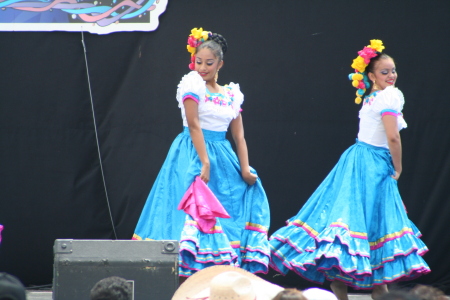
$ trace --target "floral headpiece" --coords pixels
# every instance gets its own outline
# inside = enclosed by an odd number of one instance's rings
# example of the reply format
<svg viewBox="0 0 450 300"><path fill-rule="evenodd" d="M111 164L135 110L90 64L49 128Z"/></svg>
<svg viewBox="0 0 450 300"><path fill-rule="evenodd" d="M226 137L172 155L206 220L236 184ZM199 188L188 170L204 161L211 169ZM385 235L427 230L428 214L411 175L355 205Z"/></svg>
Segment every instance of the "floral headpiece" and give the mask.
<svg viewBox="0 0 450 300"><path fill-rule="evenodd" d="M187 48L188 52L191 53L191 62L188 67L192 70L196 69L195 68L195 56L196 48L209 39L211 35L211 32L207 31L203 31L203 28L193 28L190 35L189 35L187 43L188 43Z"/></svg>
<svg viewBox="0 0 450 300"><path fill-rule="evenodd" d="M360 51L358 51L359 56L353 60L351 67L355 69L355 73L349 73L349 80L352 80L353 87L357 88L355 103L360 104L362 100L361 98L365 91L370 86L367 75L365 71L366 68L370 62L371 59L379 55L385 47L383 45L382 41L374 39L375 40L370 40L371 44L365 47Z"/></svg>

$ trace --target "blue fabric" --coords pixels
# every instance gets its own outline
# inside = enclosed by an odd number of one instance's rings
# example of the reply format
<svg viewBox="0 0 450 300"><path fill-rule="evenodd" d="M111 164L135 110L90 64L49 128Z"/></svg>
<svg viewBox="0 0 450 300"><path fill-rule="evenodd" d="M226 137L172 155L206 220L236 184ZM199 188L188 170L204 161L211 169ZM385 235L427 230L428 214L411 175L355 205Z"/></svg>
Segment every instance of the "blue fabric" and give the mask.
<svg viewBox="0 0 450 300"><path fill-rule="evenodd" d="M429 272L429 267L421 257L428 249L420 239L420 232L409 219L399 193L396 180L391 177L394 170L389 150L358 141L345 151L337 164L300 210L297 215L287 221L287 225L276 231L270 238L272 257L270 266L284 275L290 270L313 282L323 283L326 278L331 281L337 279L357 289L371 289L375 285L401 280L408 280Z"/></svg>
<svg viewBox="0 0 450 300"><path fill-rule="evenodd" d="M189 276L201 269L216 264L229 264L241 267L253 273L267 273L270 254L269 243L267 237L267 233L270 221L269 207L266 195L259 178L255 184L250 186L242 179L238 158L225 136L226 132L219 132L203 130L207 150L210 162L210 179L208 186L218 199L232 218L227 219L217 218L217 223L213 233L204 233L198 230L196 222L183 211L176 208L188 188L200 173L202 165L193 144L187 126L183 132L177 136L172 145L148 197L135 230L134 239L171 240L180 240L180 275ZM255 170L250 170L256 174Z"/></svg>

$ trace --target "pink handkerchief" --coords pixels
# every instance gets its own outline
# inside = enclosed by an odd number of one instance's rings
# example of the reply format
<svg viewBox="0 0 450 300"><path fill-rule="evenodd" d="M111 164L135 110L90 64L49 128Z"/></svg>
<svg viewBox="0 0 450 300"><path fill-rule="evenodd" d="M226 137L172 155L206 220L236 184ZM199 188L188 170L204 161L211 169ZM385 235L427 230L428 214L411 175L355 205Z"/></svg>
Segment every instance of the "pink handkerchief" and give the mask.
<svg viewBox="0 0 450 300"><path fill-rule="evenodd" d="M182 209L194 219L198 224L199 228L202 232L207 233L216 225L216 217L226 218L230 218L230 217L222 205L213 193L208 187L200 178L199 176L196 176L195 180L188 189L181 200L178 209Z"/></svg>

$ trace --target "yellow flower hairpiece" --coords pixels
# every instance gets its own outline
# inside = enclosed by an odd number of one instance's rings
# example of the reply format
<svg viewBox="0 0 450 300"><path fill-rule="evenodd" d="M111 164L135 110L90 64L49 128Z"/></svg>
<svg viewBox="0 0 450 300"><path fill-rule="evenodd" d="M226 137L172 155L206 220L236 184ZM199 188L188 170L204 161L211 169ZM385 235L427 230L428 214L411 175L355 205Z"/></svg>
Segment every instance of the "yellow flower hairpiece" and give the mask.
<svg viewBox="0 0 450 300"><path fill-rule="evenodd" d="M370 46L367 46L373 49L378 52L382 52L383 49L385 49L381 40L379 40L373 39L375 40L370 40L371 44Z"/></svg>
<svg viewBox="0 0 450 300"><path fill-rule="evenodd" d="M189 35L187 43L188 43L187 47L187 51L191 54L191 64L189 64L189 68L194 71L194 63L196 48L204 42L208 40L209 36L211 33L208 31L204 31L202 27L198 28L194 28L191 30L191 34Z"/></svg>
<svg viewBox="0 0 450 300"><path fill-rule="evenodd" d="M208 33L210 32L205 31L204 32L202 27L198 29L197 28L193 28L191 31L191 36L198 40L202 38L205 40L209 39L208 38Z"/></svg>
<svg viewBox="0 0 450 300"><path fill-rule="evenodd" d="M365 70L372 58L377 56L385 48L381 40L374 39L370 41L370 45L366 46L360 51L358 51L358 57L353 60L351 66L356 72L349 74L349 78L352 82L352 86L358 89L356 93L357 96L355 100L355 104L360 104L362 100L361 98L364 93L369 86L368 79Z"/></svg>
<svg viewBox="0 0 450 300"><path fill-rule="evenodd" d="M353 64L350 66L354 69L361 73L363 73L368 64L365 63L363 58L360 56L359 56L353 60Z"/></svg>
<svg viewBox="0 0 450 300"><path fill-rule="evenodd" d="M190 54L191 52L191 56L195 54L196 48L197 47L193 47L189 45L187 45L187 49Z"/></svg>

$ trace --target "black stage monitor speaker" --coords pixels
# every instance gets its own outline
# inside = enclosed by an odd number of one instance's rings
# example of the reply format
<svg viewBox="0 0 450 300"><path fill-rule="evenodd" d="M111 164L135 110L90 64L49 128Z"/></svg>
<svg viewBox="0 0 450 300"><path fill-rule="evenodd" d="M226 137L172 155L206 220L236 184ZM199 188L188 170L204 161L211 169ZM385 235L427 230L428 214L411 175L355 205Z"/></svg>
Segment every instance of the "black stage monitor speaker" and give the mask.
<svg viewBox="0 0 450 300"><path fill-rule="evenodd" d="M56 239L54 246L53 291L53 300L89 300L92 287L101 279L112 276L117 276L127 279L134 288L133 295L134 300L154 299L163 300L170 300L178 286L178 258L179 246L178 241L146 241L124 240L88 240Z"/></svg>

